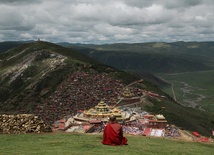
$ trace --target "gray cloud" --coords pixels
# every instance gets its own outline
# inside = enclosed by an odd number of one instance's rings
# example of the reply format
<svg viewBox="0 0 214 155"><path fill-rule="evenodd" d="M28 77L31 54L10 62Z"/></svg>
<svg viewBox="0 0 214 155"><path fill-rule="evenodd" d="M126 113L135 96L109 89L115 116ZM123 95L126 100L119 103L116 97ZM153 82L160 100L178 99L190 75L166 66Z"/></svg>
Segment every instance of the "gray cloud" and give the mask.
<svg viewBox="0 0 214 155"><path fill-rule="evenodd" d="M135 7L145 8L155 4L162 5L164 7L171 9L175 8L176 9L184 7L184 8L186 7L190 7L194 6L199 5L202 3L202 0L159 0L161 1L155 0L144 1L140 0L125 0L125 3L128 5Z"/></svg>
<svg viewBox="0 0 214 155"><path fill-rule="evenodd" d="M55 42L67 41L70 42L95 43L129 42L167 41L167 42L184 40L182 41L213 41L214 35L214 2L211 0L174 0L170 1L166 0L111 0L60 0L5 0L0 0L0 41L11 40L26 40L39 38L45 40Z"/></svg>
<svg viewBox="0 0 214 155"><path fill-rule="evenodd" d="M0 4L4 4L17 5L29 4L36 3L40 3L43 1L41 0L0 0Z"/></svg>

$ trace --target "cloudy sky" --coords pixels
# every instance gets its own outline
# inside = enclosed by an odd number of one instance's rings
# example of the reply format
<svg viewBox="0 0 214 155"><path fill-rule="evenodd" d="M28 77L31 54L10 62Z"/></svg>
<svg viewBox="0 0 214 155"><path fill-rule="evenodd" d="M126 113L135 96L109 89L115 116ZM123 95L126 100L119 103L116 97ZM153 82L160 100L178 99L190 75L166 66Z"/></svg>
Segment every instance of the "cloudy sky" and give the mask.
<svg viewBox="0 0 214 155"><path fill-rule="evenodd" d="M95 43L99 44L106 43L113 43L124 42L128 43L139 42L154 42L159 41L163 42L186 41L214 41L214 0L0 0L0 42L14 40L34 40L39 39L54 42L88 43Z"/></svg>

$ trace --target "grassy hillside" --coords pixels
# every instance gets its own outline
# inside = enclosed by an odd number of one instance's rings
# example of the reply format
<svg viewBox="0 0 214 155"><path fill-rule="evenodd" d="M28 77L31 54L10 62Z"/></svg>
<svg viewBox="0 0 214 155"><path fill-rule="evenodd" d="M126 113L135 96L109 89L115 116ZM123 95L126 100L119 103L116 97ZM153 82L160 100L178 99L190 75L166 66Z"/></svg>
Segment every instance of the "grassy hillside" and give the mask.
<svg viewBox="0 0 214 155"><path fill-rule="evenodd" d="M210 144L191 142L173 140L158 138L150 138L131 136L125 135L128 139L128 145L124 146L107 146L101 144L102 136L101 134L96 135L82 134L29 134L25 134L21 135L0 135L0 155L16 154L29 155L33 154L37 154L50 155L48 154L57 155L71 155L84 155L82 154L92 155L96 154L103 155L117 155L121 154L126 155L142 155L140 154L153 155L157 154L160 155L178 155L182 154L195 155L202 155L200 154L212 155L214 145Z"/></svg>
<svg viewBox="0 0 214 155"><path fill-rule="evenodd" d="M74 87L72 85L68 86L73 82L67 83L66 82L73 74L78 75L79 72L88 74L90 81L84 81L85 88L91 88L91 84L93 80L93 76L101 75L112 79L121 81L121 85L126 85L134 81L139 80L138 76L104 65L98 61L84 55L75 50L65 48L55 44L40 41L21 45L21 46L0 54L0 97L0 113L27 113L38 112L35 114L40 114L41 111L35 111L39 108L48 108L43 110L41 114L44 118L51 117L48 121L50 123L55 119L59 119L67 115L75 112L80 107L79 103L86 102L92 95L82 91L77 92L78 88L77 86L72 94L69 89ZM151 82L144 79L142 85L138 85L139 88L166 96L166 98L145 98L151 106L146 107L147 111L156 114L163 113L170 124L174 124L187 130L195 130L203 135L210 136L211 132L214 127L213 115L193 109L189 109L173 101L172 98L163 92ZM88 97L86 99L77 95L77 97L84 101L69 100L78 93ZM103 99L102 96L102 91L100 94L96 94L94 104ZM79 87L86 76L83 76L82 79L78 80ZM156 79L156 83L167 84ZM100 91L94 90L90 90L92 94ZM145 75L150 79L151 75ZM162 107L165 107L164 112ZM100 98L96 96L101 96Z"/></svg>
<svg viewBox="0 0 214 155"><path fill-rule="evenodd" d="M103 68L103 70L108 67L101 64L97 61L89 58L82 54L73 50L62 47L51 43L45 42L31 42L33 43L24 44L1 54L0 55L0 61L1 59L0 68L0 108L1 112L13 111L15 112L21 109L25 109L25 111L32 111L30 110L42 101L42 100L55 91L56 87L70 74L85 65L91 65L98 70ZM41 92L45 89L49 90L46 96L41 96Z"/></svg>
<svg viewBox="0 0 214 155"><path fill-rule="evenodd" d="M136 76L112 68L84 55L77 51L54 44L47 42L39 41L21 45L16 48L11 49L5 52L0 54L0 113L17 113L21 112L30 113L34 110L36 106L40 105L42 103L58 89L57 87L65 80L75 72L80 71L91 73L96 72L96 74L106 73L113 78L121 79L125 83L129 83L138 80Z"/></svg>

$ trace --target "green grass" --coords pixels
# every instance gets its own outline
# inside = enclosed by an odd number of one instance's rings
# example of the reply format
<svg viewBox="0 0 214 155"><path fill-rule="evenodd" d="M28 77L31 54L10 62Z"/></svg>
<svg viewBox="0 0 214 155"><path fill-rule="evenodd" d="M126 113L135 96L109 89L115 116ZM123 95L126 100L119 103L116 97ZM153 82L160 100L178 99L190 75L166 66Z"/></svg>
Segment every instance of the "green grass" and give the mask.
<svg viewBox="0 0 214 155"><path fill-rule="evenodd" d="M187 73L171 74L165 74L157 75L164 79L170 83L171 83L174 85L174 89L176 96L177 101L181 103L185 103L182 101L186 99L190 100L194 100L199 96L196 94L200 94L205 96L205 98L198 102L195 103L199 103L197 104L202 105L202 108L209 112L214 112L214 102L213 104L214 98L214 78L213 80L214 75L214 71L213 70L211 71L191 72ZM188 93L186 94L180 89L184 87L184 85L180 82L184 82L191 86L190 92L191 94ZM170 87L162 89L165 91L165 92L172 96L172 92Z"/></svg>
<svg viewBox="0 0 214 155"><path fill-rule="evenodd" d="M43 155L93 155L97 154L104 155L139 155L137 154L154 155L156 154L161 155L183 155L192 155L199 155L204 154L209 155L213 154L214 144L209 144L193 142L189 142L159 138L148 138L140 136L135 136L125 135L128 139L128 145L124 146L107 146L101 144L102 136L101 134L96 135L84 134L58 133L56 134L32 134L10 135L0 135L0 155L36 155L34 154Z"/></svg>

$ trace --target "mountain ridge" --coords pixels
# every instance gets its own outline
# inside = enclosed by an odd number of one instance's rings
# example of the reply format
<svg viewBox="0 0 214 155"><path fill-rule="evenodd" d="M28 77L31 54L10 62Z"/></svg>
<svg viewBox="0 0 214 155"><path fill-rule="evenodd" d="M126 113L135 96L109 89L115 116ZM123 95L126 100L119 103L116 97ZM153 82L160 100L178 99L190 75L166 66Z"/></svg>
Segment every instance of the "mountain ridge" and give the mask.
<svg viewBox="0 0 214 155"><path fill-rule="evenodd" d="M214 51L214 42L181 42L167 43L161 42L159 43L145 43L125 44L119 43L121 44L97 45L91 45L85 46L71 45L70 48L76 48L83 53L89 56L97 59L104 63L112 66L119 69L124 70L131 70L136 73L139 69L149 73L162 73L160 72L168 73L172 73L192 71L207 70L213 69L214 64L212 59ZM119 56L122 55L122 57Z"/></svg>

